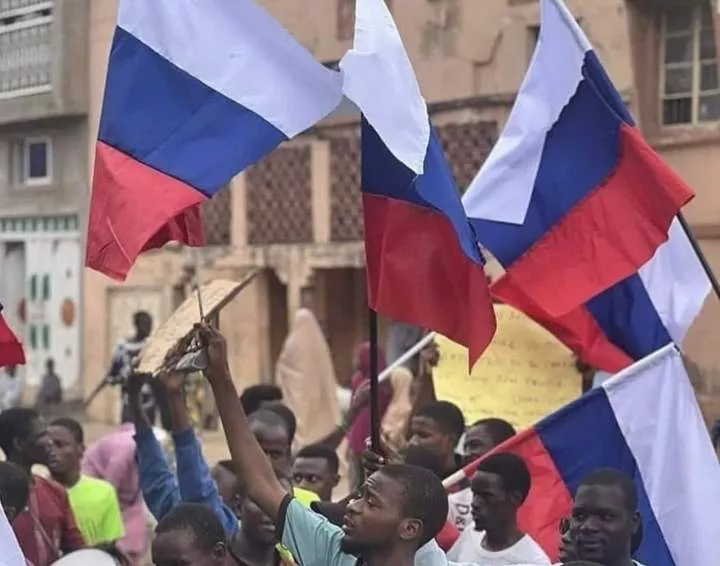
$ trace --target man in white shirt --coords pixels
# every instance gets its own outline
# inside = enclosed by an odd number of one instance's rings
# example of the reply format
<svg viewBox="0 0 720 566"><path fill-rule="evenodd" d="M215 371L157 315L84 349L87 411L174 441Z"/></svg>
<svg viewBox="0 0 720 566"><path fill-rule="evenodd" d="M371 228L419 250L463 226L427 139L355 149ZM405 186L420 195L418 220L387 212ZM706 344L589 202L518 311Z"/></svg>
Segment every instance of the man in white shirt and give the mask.
<svg viewBox="0 0 720 566"><path fill-rule="evenodd" d="M576 491L572 516L570 520L568 536L572 551L573 558L599 564L599 566L643 566L638 562L633 560L631 555L641 542L642 523L639 511L637 490L631 478L621 471L610 469L598 469L585 478Z"/></svg>
<svg viewBox="0 0 720 566"><path fill-rule="evenodd" d="M21 378L17 375L16 366L12 365L4 369L0 368L0 397L0 411L20 406L22 397L22 383Z"/></svg>
<svg viewBox="0 0 720 566"><path fill-rule="evenodd" d="M475 461L516 434L514 427L507 421L497 418L486 418L477 421L468 429L463 439L463 446L464 462L467 464ZM449 506L449 521L461 532L472 526L471 506L472 502L472 492L470 487L466 487L448 496Z"/></svg>
<svg viewBox="0 0 720 566"><path fill-rule="evenodd" d="M498 453L490 456L481 462L471 484L473 497L471 506L474 528L467 528L448 553L448 560L452 562L472 563L484 566L547 565L551 563L547 555L534 539L520 530L517 524L517 511L527 497L531 484L531 476L523 459L512 453Z"/></svg>

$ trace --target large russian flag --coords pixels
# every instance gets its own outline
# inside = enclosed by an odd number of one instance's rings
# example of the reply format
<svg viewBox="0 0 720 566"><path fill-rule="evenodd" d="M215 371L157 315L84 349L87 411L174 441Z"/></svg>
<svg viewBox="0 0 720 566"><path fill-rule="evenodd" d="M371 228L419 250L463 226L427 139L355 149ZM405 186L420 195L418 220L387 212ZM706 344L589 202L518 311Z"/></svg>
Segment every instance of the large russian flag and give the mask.
<svg viewBox="0 0 720 566"><path fill-rule="evenodd" d="M495 320L484 270L484 261L461 203L457 189L438 138L430 122L425 102L393 18L384 0L357 0L354 45L339 64L344 76L344 92L362 111L362 180L369 306L388 317L437 331L468 347L471 364L485 350L495 331Z"/></svg>
<svg viewBox="0 0 720 566"><path fill-rule="evenodd" d="M643 542L635 557L642 563L655 566L687 566L716 564L720 525L716 519L720 498L720 476L717 459L679 352L673 345L668 345L641 362L628 368L596 389L498 447L496 451L513 452L524 458L531 471L533 481L530 494L520 511L520 526L538 541L552 558L557 558L560 538L558 527L560 519L571 516L572 500L577 487L589 473L599 468L615 468L628 474L636 484L644 529ZM471 477L477 466L475 462L445 483L457 481L457 477Z"/></svg>
<svg viewBox="0 0 720 566"><path fill-rule="evenodd" d="M321 66L270 14L250 0L121 0L116 30L111 49L95 161L86 258L86 265L122 281L138 255L144 250L177 240L189 245L202 245L203 240L198 205L220 191L234 176L287 140L307 129L335 109L342 99L340 74Z"/></svg>
<svg viewBox="0 0 720 566"><path fill-rule="evenodd" d="M694 193L642 138L620 96L612 84L582 30L561 0L541 0L541 29L536 51L503 134L464 196L462 201L480 240L507 270L507 276L541 307L555 317L564 314L639 270L665 240L673 217Z"/></svg>
<svg viewBox="0 0 720 566"><path fill-rule="evenodd" d="M510 278L502 277L494 283L491 289L494 298L523 312L545 327L576 353L583 361L605 372L614 373L671 342L682 343L687 331L700 311L710 290L710 282L701 265L680 222L675 219L670 228L668 241L660 246L651 260L641 267L639 272L614 285L566 315L554 318L536 303Z"/></svg>
<svg viewBox="0 0 720 566"><path fill-rule="evenodd" d="M22 345L8 325L2 315L3 306L0 303L0 367L25 364L26 359Z"/></svg>

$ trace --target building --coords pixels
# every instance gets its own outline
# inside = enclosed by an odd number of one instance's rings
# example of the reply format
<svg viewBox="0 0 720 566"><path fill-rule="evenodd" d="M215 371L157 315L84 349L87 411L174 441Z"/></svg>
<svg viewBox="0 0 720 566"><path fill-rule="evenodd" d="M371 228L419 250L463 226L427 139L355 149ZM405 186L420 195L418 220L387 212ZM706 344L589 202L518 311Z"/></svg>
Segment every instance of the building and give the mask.
<svg viewBox="0 0 720 566"><path fill-rule="evenodd" d="M72 396L79 396L82 358L81 330L82 248L82 219L88 192L87 129L88 92L87 73L87 30L88 0L0 0L0 296L6 308L4 314L25 344L28 362L24 369L27 395L31 396L49 358L53 358L64 389Z"/></svg>
<svg viewBox="0 0 720 566"><path fill-rule="evenodd" d="M342 378L351 372L351 351L367 336L359 181L358 115L345 106L312 131L282 147L234 180L222 199L206 208L209 236L214 245L202 250L202 277L237 277L258 268L260 277L223 312L219 322L230 343L232 371L244 384L268 378L296 307L311 304L323 324L335 352L337 371ZM712 265L720 271L720 200L714 186L720 175L720 89L710 0L568 0L573 10L649 140L696 190L699 197L687 208L687 215ZM460 187L466 187L497 138L524 75L538 35L538 0L389 0ZM85 312L90 314L85 327L85 373L89 382L103 374L114 342L129 331L129 312L142 306L161 318L168 316L176 301L177 289L194 257L177 248L144 255L122 287L95 273L85 274ZM264 0L263 4L322 62L334 66L352 43L354 0L315 0L311 3ZM720 381L720 355L715 343L719 335L713 323L720 313L717 300L711 297L687 341L687 352L704 374L698 385L702 401L710 404L713 384ZM114 2L106 1L90 5L90 72L89 131L96 131L108 46L112 38ZM114 401L109 395L94 408L95 415L109 415Z"/></svg>

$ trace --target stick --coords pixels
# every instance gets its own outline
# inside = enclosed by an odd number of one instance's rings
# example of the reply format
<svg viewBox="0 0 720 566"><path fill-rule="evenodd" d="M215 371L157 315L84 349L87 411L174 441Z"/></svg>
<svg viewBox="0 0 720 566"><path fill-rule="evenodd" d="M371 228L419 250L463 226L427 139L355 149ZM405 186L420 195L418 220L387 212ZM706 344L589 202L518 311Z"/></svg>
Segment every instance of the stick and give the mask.
<svg viewBox="0 0 720 566"><path fill-rule="evenodd" d="M195 284L197 296L200 322L203 322L204 318L204 311L201 291L200 278L200 259L199 250L195 248L194 252L195 266Z"/></svg>
<svg viewBox="0 0 720 566"><path fill-rule="evenodd" d="M691 245L697 256L710 282L715 295L720 299L720 285L717 280L708 261L682 213L680 212L677 217L689 240Z"/></svg>
<svg viewBox="0 0 720 566"><path fill-rule="evenodd" d="M379 374L378 379L380 383L384 382L392 373L396 369L412 358L416 355L435 338L436 334L434 331L427 334L403 354L388 366Z"/></svg>
<svg viewBox="0 0 720 566"><path fill-rule="evenodd" d="M381 419L379 401L378 351L378 327L377 314L371 307L369 310L369 332L370 354L370 397L371 445L372 451L379 454L381 450L380 435L380 424Z"/></svg>

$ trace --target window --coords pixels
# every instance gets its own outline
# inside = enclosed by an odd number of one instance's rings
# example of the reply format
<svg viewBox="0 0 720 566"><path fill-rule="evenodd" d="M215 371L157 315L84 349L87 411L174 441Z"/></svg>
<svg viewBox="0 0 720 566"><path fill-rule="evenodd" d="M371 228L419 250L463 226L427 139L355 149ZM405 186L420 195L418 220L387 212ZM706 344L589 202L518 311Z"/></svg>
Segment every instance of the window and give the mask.
<svg viewBox="0 0 720 566"><path fill-rule="evenodd" d="M13 178L16 184L31 186L48 185L52 180L52 145L50 137L32 137L15 141L13 153Z"/></svg>
<svg viewBox="0 0 720 566"><path fill-rule="evenodd" d="M661 104L662 122L666 126L714 122L720 120L720 86L718 82L718 60L716 46L713 14L709 2L701 5L670 8L664 12L662 32Z"/></svg>

